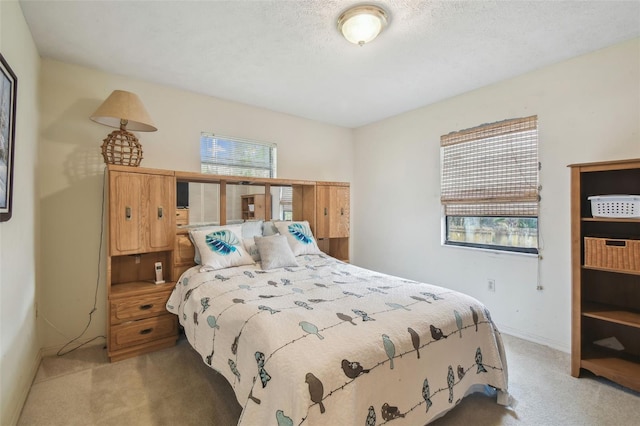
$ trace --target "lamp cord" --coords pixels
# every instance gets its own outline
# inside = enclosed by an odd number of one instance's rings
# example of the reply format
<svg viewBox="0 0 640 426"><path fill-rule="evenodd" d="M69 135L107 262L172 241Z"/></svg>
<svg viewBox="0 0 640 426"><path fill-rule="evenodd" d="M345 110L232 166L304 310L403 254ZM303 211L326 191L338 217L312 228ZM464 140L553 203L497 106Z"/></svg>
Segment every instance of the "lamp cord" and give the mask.
<svg viewBox="0 0 640 426"><path fill-rule="evenodd" d="M106 173L106 165L103 174L102 196L101 209L100 232L98 256L98 263L93 307L89 313L89 317L88 322L82 332L76 337L67 342L62 348L60 348L56 354L58 356L62 356L72 352L97 339L102 338L107 338L103 335L96 336L66 351L64 351L69 345L75 342L83 336L88 329L92 321L92 316L97 310L97 297L100 279L100 274L102 254L102 248L104 233L104 219L105 199Z"/></svg>

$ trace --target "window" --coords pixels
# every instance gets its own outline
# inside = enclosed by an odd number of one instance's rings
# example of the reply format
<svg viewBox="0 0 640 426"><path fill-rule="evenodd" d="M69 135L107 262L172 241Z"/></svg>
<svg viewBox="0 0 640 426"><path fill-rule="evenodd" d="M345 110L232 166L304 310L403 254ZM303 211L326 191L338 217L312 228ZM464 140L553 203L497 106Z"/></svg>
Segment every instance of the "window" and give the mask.
<svg viewBox="0 0 640 426"><path fill-rule="evenodd" d="M539 172L537 115L525 118L512 119L451 133L441 137L441 156L442 162L441 197L445 218L445 244L521 252L538 253Z"/></svg>
<svg viewBox="0 0 640 426"><path fill-rule="evenodd" d="M224 175L260 177L276 178L276 144L253 141L236 138L219 136L203 132L200 139L201 167L201 173Z"/></svg>

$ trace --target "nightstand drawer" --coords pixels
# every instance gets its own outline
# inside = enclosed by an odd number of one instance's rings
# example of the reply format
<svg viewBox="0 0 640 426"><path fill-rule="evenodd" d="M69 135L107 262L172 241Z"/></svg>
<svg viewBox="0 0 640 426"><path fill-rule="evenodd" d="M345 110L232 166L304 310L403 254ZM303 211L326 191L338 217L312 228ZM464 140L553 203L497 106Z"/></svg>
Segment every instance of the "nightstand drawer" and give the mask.
<svg viewBox="0 0 640 426"><path fill-rule="evenodd" d="M131 346L145 343L173 335L177 335L177 316L170 314L160 316L136 321L113 326L111 327L110 340L110 351L114 351Z"/></svg>
<svg viewBox="0 0 640 426"><path fill-rule="evenodd" d="M113 299L110 301L111 311L111 323L115 324L138 319L147 318L160 315L166 313L165 305L171 293L165 292L157 295L148 295L137 297L122 299Z"/></svg>

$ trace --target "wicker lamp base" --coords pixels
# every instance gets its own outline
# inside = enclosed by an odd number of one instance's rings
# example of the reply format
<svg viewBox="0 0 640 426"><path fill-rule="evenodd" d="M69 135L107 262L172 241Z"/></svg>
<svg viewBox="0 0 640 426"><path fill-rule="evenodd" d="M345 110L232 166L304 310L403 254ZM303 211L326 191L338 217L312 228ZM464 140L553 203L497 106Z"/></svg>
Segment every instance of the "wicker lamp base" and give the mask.
<svg viewBox="0 0 640 426"><path fill-rule="evenodd" d="M143 156L143 152L142 147L135 135L122 129L112 131L103 141L102 148L102 153L105 163L110 164L122 165L135 167L139 166Z"/></svg>

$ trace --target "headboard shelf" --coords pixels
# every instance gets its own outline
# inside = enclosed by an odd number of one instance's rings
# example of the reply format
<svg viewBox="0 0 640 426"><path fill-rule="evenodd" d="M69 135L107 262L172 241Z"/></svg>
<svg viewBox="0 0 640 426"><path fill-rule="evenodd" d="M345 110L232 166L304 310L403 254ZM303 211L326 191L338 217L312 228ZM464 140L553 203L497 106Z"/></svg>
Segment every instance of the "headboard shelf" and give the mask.
<svg viewBox="0 0 640 426"><path fill-rule="evenodd" d="M292 179L272 178L268 178L241 176L215 175L192 172L174 171L176 180L180 182L207 183L220 183L224 182L228 184L245 185L257 185L261 186L265 185L278 186L307 185L317 185L316 181Z"/></svg>

